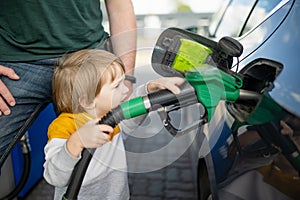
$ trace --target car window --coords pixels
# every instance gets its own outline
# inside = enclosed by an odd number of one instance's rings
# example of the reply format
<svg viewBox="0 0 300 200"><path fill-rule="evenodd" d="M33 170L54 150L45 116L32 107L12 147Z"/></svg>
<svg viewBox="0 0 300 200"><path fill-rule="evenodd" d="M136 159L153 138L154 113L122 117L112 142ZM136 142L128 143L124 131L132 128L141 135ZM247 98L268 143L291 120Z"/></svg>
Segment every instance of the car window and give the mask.
<svg viewBox="0 0 300 200"><path fill-rule="evenodd" d="M211 23L209 27L209 35L216 38L220 38L224 36L237 37L241 36L247 32L261 23L272 11L282 0L271 0L273 1L267 0L227 0L218 12L216 12L212 19Z"/></svg>
<svg viewBox="0 0 300 200"><path fill-rule="evenodd" d="M219 26L224 15L224 14L226 11L228 7L232 0L224 0L222 3L222 4L218 10L212 17L210 24L208 28L209 33L208 33L210 37L214 37Z"/></svg>
<svg viewBox="0 0 300 200"><path fill-rule="evenodd" d="M271 0L273 1L267 0L259 0L257 4L254 8L246 23L245 23L240 35L242 35L244 34L262 22L269 14L279 3L282 0Z"/></svg>
<svg viewBox="0 0 300 200"><path fill-rule="evenodd" d="M218 38L225 36L237 37L240 33L242 29L244 26L244 24L248 17L256 2L256 0L232 0L227 8L225 13L221 19L220 22L219 26L215 32L215 37Z"/></svg>

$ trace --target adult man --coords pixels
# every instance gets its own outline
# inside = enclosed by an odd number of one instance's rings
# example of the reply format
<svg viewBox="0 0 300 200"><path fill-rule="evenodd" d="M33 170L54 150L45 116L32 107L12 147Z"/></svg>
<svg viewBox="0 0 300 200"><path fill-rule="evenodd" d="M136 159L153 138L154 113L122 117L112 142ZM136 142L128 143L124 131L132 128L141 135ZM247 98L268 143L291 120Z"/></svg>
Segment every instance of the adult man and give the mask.
<svg viewBox="0 0 300 200"><path fill-rule="evenodd" d="M0 169L8 153L8 148L13 140L19 137L18 132L37 106L47 101L51 100L51 80L53 69L55 64L62 55L82 49L104 47L108 38L115 54L121 58L125 65L126 75L133 75L135 60L136 38L136 25L133 7L131 0L106 0L105 4L108 16L110 29L110 34L106 33L102 25L102 14L99 0L79 1L81 0L65 1L58 0L44 1L28 1L13 0L9 1L0 1L0 7L3 8L0 15ZM133 84L127 81L127 84L131 90Z"/></svg>

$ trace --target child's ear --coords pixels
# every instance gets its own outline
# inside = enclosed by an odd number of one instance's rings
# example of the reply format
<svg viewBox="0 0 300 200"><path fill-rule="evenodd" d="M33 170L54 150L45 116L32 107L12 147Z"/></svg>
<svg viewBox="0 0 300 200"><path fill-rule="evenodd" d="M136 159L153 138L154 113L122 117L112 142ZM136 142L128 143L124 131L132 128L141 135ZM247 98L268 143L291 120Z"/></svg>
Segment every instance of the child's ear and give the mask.
<svg viewBox="0 0 300 200"><path fill-rule="evenodd" d="M86 97L80 97L79 100L79 104L85 109L91 109L95 108L95 104L93 100L90 104L88 101Z"/></svg>

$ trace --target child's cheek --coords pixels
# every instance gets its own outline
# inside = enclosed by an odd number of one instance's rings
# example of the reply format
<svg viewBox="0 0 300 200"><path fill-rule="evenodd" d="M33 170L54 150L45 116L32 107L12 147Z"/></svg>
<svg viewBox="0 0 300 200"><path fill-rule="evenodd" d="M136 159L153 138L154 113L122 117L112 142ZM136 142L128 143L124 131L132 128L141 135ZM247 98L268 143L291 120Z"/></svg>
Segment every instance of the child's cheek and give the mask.
<svg viewBox="0 0 300 200"><path fill-rule="evenodd" d="M114 93L113 93L111 101L111 108L113 108L117 107L120 103L120 94Z"/></svg>

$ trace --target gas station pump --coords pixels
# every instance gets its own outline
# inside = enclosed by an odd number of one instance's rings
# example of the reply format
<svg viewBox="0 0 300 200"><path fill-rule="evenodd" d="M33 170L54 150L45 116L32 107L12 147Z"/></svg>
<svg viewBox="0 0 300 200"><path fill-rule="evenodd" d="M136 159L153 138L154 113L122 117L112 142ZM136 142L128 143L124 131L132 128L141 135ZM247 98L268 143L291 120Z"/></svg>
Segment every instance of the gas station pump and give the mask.
<svg viewBox="0 0 300 200"><path fill-rule="evenodd" d="M20 141L13 145L12 146L11 154L1 170L0 183L2 189L0 191L0 199L13 199L17 197L23 198L37 183L43 176L44 151L44 147L47 141L47 130L49 125L56 116L53 105L52 103L46 103L43 105L38 106L36 110L28 121L23 126L19 133L23 135Z"/></svg>

